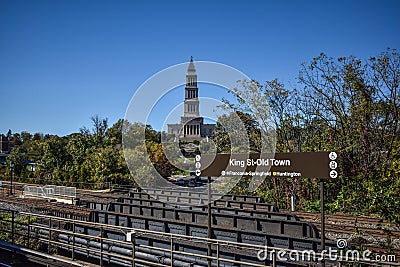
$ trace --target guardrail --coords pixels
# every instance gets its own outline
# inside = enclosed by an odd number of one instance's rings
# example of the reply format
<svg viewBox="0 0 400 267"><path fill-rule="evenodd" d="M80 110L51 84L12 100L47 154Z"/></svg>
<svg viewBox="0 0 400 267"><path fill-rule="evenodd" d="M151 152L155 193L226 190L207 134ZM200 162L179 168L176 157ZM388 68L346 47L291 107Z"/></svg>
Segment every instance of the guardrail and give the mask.
<svg viewBox="0 0 400 267"><path fill-rule="evenodd" d="M183 187L180 189L167 189L169 188L160 189L144 188L136 191L141 192L149 194L153 196L156 195L166 195L173 196L177 197L182 196L207 199L208 197L207 193L203 192L196 192L196 189ZM258 203L265 203L265 199L259 196L237 195L223 195L219 193L211 193L212 199L220 198L230 200ZM131 195L132 193L135 191L131 191Z"/></svg>
<svg viewBox="0 0 400 267"><path fill-rule="evenodd" d="M24 186L23 187L23 194L24 196L45 197L49 198L50 197L63 197L76 198L76 187L56 186L56 185L34 186L26 185Z"/></svg>
<svg viewBox="0 0 400 267"><path fill-rule="evenodd" d="M261 233L280 234L311 238L319 238L319 233L316 227L312 224L308 222L303 222L295 220L288 220L289 214L275 214L266 212L263 217L259 211L257 216L252 216L251 211L240 213L236 210L221 208L212 208L212 213L211 217L213 226L219 226L234 229L240 229L248 231L256 231ZM119 225L124 222L127 227L127 223L146 218L150 221L160 220L173 222L186 223L193 223L199 225L206 225L208 216L207 208L197 209L177 209L170 207L164 207L150 206L141 204L137 205L122 203L112 203L106 204L102 203L90 202L85 205L92 210L92 219L102 217L107 215L108 221L114 225ZM239 214L233 214L234 210ZM111 222L110 218L114 218Z"/></svg>
<svg viewBox="0 0 400 267"><path fill-rule="evenodd" d="M152 199L136 198L109 198L92 196L90 197L80 197L78 204L92 209L108 211L113 211L130 214L134 213L134 207L139 206L143 207L168 208L176 208L176 206ZM269 218L288 220L295 221L299 221L299 218L295 214L272 211L267 210L241 209L225 207L226 205L211 206L213 212L236 215L240 215L252 217ZM200 211L207 212L207 206L188 206L180 210L187 211ZM224 201L216 204L229 203L230 200Z"/></svg>
<svg viewBox="0 0 400 267"><path fill-rule="evenodd" d="M69 251L72 261L79 255L99 260L99 266L103 266L110 262L122 266L132 266L136 267L147 266L192 266L195 261L195 266L243 266L264 267L273 266L303 266L316 265L315 261L290 262L278 263L277 255L284 253L291 256L299 251L275 247L269 247L268 254L265 261L256 262L249 260L227 257L227 253L255 255L260 255L259 252L264 250L265 246L237 242L216 240L203 237L196 237L185 235L117 226L66 219L45 215L7 210L0 210L0 214L9 213L8 217L0 216L0 225L3 233L10 233L12 238L11 243L17 242L31 248L35 244L44 244L48 253L54 253L58 250ZM204 248L211 244L213 254L196 253L181 249L185 244L189 244L193 247ZM364 261L360 259L357 263L367 266L400 266L400 264L395 262ZM133 232L132 241L118 240L109 238L109 233L119 233L124 236L129 232ZM76 230L81 227L94 229L96 234L80 233ZM335 265L343 266L343 264L353 262L345 260L342 256L338 256ZM315 253L316 258L329 260L326 254ZM162 247L153 246L152 242L167 245ZM64 229L64 225L70 225L72 230ZM143 239L154 240L147 243L143 243Z"/></svg>

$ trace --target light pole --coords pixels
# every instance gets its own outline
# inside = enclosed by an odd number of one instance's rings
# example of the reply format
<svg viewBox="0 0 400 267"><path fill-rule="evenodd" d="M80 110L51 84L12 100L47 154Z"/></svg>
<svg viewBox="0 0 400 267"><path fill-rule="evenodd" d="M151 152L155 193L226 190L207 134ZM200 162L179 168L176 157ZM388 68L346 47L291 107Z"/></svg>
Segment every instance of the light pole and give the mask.
<svg viewBox="0 0 400 267"><path fill-rule="evenodd" d="M11 160L9 165L10 177L10 191L9 191L10 193L8 194L12 195L13 193L13 176L14 164Z"/></svg>
<svg viewBox="0 0 400 267"><path fill-rule="evenodd" d="M104 189L105 185L105 181L104 170L104 163L102 163L101 166L102 184L103 184L101 189Z"/></svg>

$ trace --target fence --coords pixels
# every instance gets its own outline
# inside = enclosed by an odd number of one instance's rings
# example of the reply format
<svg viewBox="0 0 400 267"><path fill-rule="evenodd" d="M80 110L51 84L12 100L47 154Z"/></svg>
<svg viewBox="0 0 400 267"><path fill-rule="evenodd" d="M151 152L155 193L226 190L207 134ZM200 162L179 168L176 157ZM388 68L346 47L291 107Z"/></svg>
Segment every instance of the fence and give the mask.
<svg viewBox="0 0 400 267"><path fill-rule="evenodd" d="M23 188L23 194L24 196L45 197L57 197L59 196L72 198L76 198L76 188L74 187L58 186L53 185L37 186L33 186L25 185Z"/></svg>
<svg viewBox="0 0 400 267"><path fill-rule="evenodd" d="M287 249L270 247L271 259L266 262L243 261L236 258L225 257L228 250L230 253L247 251L249 255L264 250L264 246L226 241L176 234L95 223L86 222L44 215L0 209L0 228L3 233L8 233L7 242L17 243L29 248L30 247L51 253L55 253L59 250L68 251L72 261L79 255L98 260L100 267L112 263L122 266L155 266L159 267L186 266L192 266L190 262L196 262L196 266L232 266L251 267L282 266L278 262L277 254L284 251L289 254L297 251ZM184 244L190 244L200 248L206 245L211 245L212 249L211 255L183 251L178 248ZM372 261L366 262L362 260L358 262L364 266L400 266L397 262L382 262ZM119 232L122 236L133 231L132 241L110 239L110 234ZM164 241L169 246L158 247L139 241L145 238L149 238L160 242ZM302 264L294 262L285 262L283 266L307 266L317 264L316 262L303 262ZM342 266L353 263L338 256L336 265ZM327 254L316 253L316 257L327 257ZM61 226L66 224L72 225L71 229ZM40 249L40 244L46 245Z"/></svg>

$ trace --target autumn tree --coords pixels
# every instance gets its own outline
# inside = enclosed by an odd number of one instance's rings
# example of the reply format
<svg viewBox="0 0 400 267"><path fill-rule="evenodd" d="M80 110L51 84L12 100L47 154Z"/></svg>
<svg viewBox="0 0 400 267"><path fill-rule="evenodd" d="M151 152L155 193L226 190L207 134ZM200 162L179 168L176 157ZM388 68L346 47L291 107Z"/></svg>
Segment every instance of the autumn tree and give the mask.
<svg viewBox="0 0 400 267"><path fill-rule="evenodd" d="M322 148L326 150L338 150L341 161L341 177L330 187L336 197L336 204L341 210L350 211L378 212L387 217L394 213L384 211L394 203L399 203L399 195L393 195L384 198L381 193L384 188L393 184L399 183L394 171L389 179L386 174L390 169L396 166L399 140L399 100L400 56L395 50L389 50L365 61L352 57L342 57L335 60L323 54L316 58L308 65L303 65L298 79L303 86L302 113L311 116L315 120L320 122L321 128L318 141L323 141ZM384 201L376 201L380 198Z"/></svg>

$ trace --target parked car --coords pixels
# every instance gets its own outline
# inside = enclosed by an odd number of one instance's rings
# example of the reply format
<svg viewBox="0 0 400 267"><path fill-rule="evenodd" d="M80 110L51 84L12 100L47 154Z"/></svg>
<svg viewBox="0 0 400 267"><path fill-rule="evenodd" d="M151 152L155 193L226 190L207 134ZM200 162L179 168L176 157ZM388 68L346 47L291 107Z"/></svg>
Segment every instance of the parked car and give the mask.
<svg viewBox="0 0 400 267"><path fill-rule="evenodd" d="M181 179L183 178L177 180L177 184L183 186L187 184L189 182L185 179Z"/></svg>

